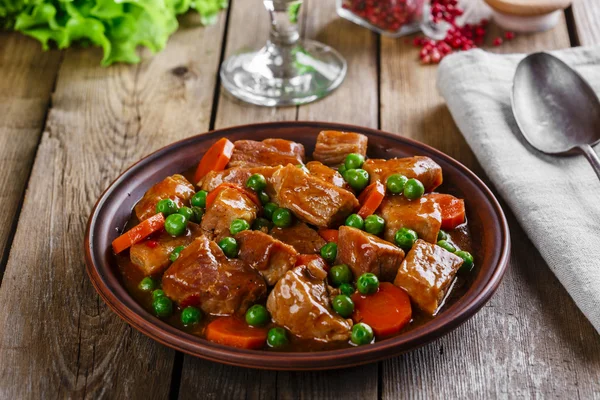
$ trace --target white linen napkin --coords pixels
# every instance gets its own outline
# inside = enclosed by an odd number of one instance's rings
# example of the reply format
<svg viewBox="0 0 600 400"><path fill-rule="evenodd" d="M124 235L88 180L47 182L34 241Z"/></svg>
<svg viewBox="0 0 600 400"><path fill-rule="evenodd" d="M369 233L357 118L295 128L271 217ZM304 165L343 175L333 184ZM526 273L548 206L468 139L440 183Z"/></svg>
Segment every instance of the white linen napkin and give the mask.
<svg viewBox="0 0 600 400"><path fill-rule="evenodd" d="M497 55L477 49L448 56L440 64L437 80L438 90L445 99L456 123L485 171L551 269L595 328L600 333L600 181L583 155L564 158L543 155L528 145L522 136L512 114L510 96L516 66L525 55ZM578 71L590 84L600 94L600 47L590 48L579 48L550 52Z"/></svg>

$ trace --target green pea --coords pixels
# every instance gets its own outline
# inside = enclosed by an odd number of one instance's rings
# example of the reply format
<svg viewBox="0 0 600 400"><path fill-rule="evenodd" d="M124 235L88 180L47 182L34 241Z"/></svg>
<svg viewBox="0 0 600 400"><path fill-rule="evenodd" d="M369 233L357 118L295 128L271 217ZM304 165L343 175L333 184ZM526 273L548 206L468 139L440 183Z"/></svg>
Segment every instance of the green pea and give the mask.
<svg viewBox="0 0 600 400"><path fill-rule="evenodd" d="M268 332L267 337L267 344L271 347L276 348L286 346L289 342L285 329L280 327L271 328Z"/></svg>
<svg viewBox="0 0 600 400"><path fill-rule="evenodd" d="M192 221L196 223L200 223L202 220L204 213L204 209L200 208L202 207L193 206L192 209L193 212L193 216Z"/></svg>
<svg viewBox="0 0 600 400"><path fill-rule="evenodd" d="M452 253L455 253L456 251L456 250L455 246L451 243L445 240L439 240L437 243L437 245Z"/></svg>
<svg viewBox="0 0 600 400"><path fill-rule="evenodd" d="M362 294L372 294L377 292L379 287L379 281L376 275L372 273L365 273L359 277L356 284L358 291Z"/></svg>
<svg viewBox="0 0 600 400"><path fill-rule="evenodd" d="M350 186L357 192L362 191L369 183L369 176L368 172L362 169L350 169L346 170L343 176Z"/></svg>
<svg viewBox="0 0 600 400"><path fill-rule="evenodd" d="M205 208L206 206L206 199L208 192L204 190L199 190L191 199L191 205L197 207Z"/></svg>
<svg viewBox="0 0 600 400"><path fill-rule="evenodd" d="M150 277L146 277L141 280L141 281L138 286L139 289L146 292L149 292L154 290L156 286L156 282Z"/></svg>
<svg viewBox="0 0 600 400"><path fill-rule="evenodd" d="M265 205L270 202L270 198L266 192L262 191L261 190L258 194L261 204Z"/></svg>
<svg viewBox="0 0 600 400"><path fill-rule="evenodd" d="M257 304L255 304L247 310L245 317L246 322L250 325L255 327L262 326L266 324L270 321L270 314L264 306Z"/></svg>
<svg viewBox="0 0 600 400"><path fill-rule="evenodd" d="M344 164L347 170L356 169L357 169L361 168L365 160L364 158L365 157L360 154L355 153L351 153L346 156Z"/></svg>
<svg viewBox="0 0 600 400"><path fill-rule="evenodd" d="M152 296L153 300L155 300L160 297L164 297L165 295L164 291L160 289L157 289L152 292Z"/></svg>
<svg viewBox="0 0 600 400"><path fill-rule="evenodd" d="M383 218L377 215L370 215L365 219L364 223L364 227L365 231L371 234L376 235L381 234L384 230L385 226L385 222Z"/></svg>
<svg viewBox="0 0 600 400"><path fill-rule="evenodd" d="M266 228L267 233L271 228L272 226L272 222L265 218L260 217L262 218L257 218L252 225L252 229L255 230L263 230Z"/></svg>
<svg viewBox="0 0 600 400"><path fill-rule="evenodd" d="M183 215L179 214L171 214L166 218L164 227L167 233L173 236L179 236L185 233L187 226L187 219Z"/></svg>
<svg viewBox="0 0 600 400"><path fill-rule="evenodd" d="M266 187L267 182L266 181L265 177L261 174L252 174L248 179L245 186L257 192L263 191Z"/></svg>
<svg viewBox="0 0 600 400"><path fill-rule="evenodd" d="M337 250L338 248L336 243L332 242L325 244L320 250L320 254L327 262L332 263L334 262L337 256Z"/></svg>
<svg viewBox="0 0 600 400"><path fill-rule="evenodd" d="M400 194L403 192L406 182L407 184L408 179L406 176L399 174L393 174L388 177L386 181L386 186L389 193L396 194Z"/></svg>
<svg viewBox="0 0 600 400"><path fill-rule="evenodd" d="M341 294L343 294L347 296L350 296L354 294L355 293L355 289L353 285L350 283L344 283L339 286L339 287Z"/></svg>
<svg viewBox="0 0 600 400"><path fill-rule="evenodd" d="M413 230L406 228L401 228L396 232L395 237L395 243L401 248L406 251L410 250L418 238L417 233Z"/></svg>
<svg viewBox="0 0 600 400"><path fill-rule="evenodd" d="M161 296L155 299L154 299L152 304L155 314L160 317L168 317L172 314L173 310L173 306L172 302L167 296Z"/></svg>
<svg viewBox="0 0 600 400"><path fill-rule="evenodd" d="M347 169L344 163L343 163L338 167L338 171L343 177L343 175L347 170Z"/></svg>
<svg viewBox="0 0 600 400"><path fill-rule="evenodd" d="M467 272L471 270L474 264L474 259L472 255L469 252L460 250L455 252L455 254L463 259L463 263L461 267L460 268L461 271L463 271Z"/></svg>
<svg viewBox="0 0 600 400"><path fill-rule="evenodd" d="M437 239L438 241L442 240L446 240L446 242L449 238L449 236L445 231L441 230L438 232Z"/></svg>
<svg viewBox="0 0 600 400"><path fill-rule="evenodd" d="M270 202L266 204L265 204L263 208L264 213L266 217L266 218L271 219L275 210L277 210L279 207L274 203Z"/></svg>
<svg viewBox="0 0 600 400"><path fill-rule="evenodd" d="M230 237L225 237L218 242L218 246L221 248L225 255L229 258L236 258L239 252L239 250L237 242L234 238Z"/></svg>
<svg viewBox="0 0 600 400"><path fill-rule="evenodd" d="M349 267L344 264L340 264L342 265L337 265L332 267L329 272L329 277L330 281L334 287L338 287L344 283L350 283L352 280L352 273Z"/></svg>
<svg viewBox="0 0 600 400"><path fill-rule="evenodd" d="M413 178L407 181L404 187L403 193L406 198L410 200L414 200L419 198L423 196L425 190L423 184L419 181Z"/></svg>
<svg viewBox="0 0 600 400"><path fill-rule="evenodd" d="M168 216L177 212L178 208L176 204L173 200L169 199L163 199L158 202L156 206L156 212L159 213L163 213L164 216Z"/></svg>
<svg viewBox="0 0 600 400"><path fill-rule="evenodd" d="M283 208L279 208L274 211L272 216L272 220L275 226L280 227L289 227L292 223L292 218L293 220L292 213L287 209Z"/></svg>
<svg viewBox="0 0 600 400"><path fill-rule="evenodd" d="M250 224L246 221L242 219L235 219L231 222L230 227L230 232L233 236L234 235L242 231L251 229L250 228Z"/></svg>
<svg viewBox="0 0 600 400"><path fill-rule="evenodd" d="M351 338L352 343L359 345L363 345L368 344L372 342L374 336L372 328L368 325L362 322L356 324L352 327Z"/></svg>
<svg viewBox="0 0 600 400"><path fill-rule="evenodd" d="M171 253L169 257L169 258L171 262L175 262L179 257L181 252L185 247L186 246L177 246Z"/></svg>
<svg viewBox="0 0 600 400"><path fill-rule="evenodd" d="M187 306L181 313L180 319L182 323L187 326L192 325L199 323L203 316L201 311L197 308L192 306Z"/></svg>
<svg viewBox="0 0 600 400"><path fill-rule="evenodd" d="M332 302L333 308L338 314L344 318L347 318L351 316L354 310L354 304L350 297L342 294L335 297Z"/></svg>
<svg viewBox="0 0 600 400"><path fill-rule="evenodd" d="M348 226L363 230L364 226L364 221L362 217L361 217L357 214L352 214L346 218L345 225Z"/></svg>
<svg viewBox="0 0 600 400"><path fill-rule="evenodd" d="M184 206L183 205L177 212L177 213L182 215L189 221L193 220L194 216L194 212L191 208Z"/></svg>

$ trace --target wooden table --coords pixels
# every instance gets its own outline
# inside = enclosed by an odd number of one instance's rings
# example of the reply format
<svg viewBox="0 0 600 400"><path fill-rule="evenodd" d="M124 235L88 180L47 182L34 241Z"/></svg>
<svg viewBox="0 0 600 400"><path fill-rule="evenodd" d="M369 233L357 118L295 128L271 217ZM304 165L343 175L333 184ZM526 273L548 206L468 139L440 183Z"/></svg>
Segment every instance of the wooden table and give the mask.
<svg viewBox="0 0 600 400"><path fill-rule="evenodd" d="M97 197L120 172L145 155L173 141L216 128L260 121L295 120L337 121L376 127L423 141L451 155L483 177L481 169L435 88L436 66L419 66L416 49L407 40L383 38L335 16L334 1L307 0L310 17L304 20L303 35L335 46L346 58L350 67L344 84L329 97L317 103L297 108L269 109L240 104L221 94L217 72L222 58L241 48L260 47L268 34L267 14L256 1L235 0L214 26L202 28L194 16L186 16L164 51L140 64L100 68L101 53L95 48L42 52L38 43L18 34L0 33L0 179L2 212L0 222L0 399L85 397L130 398L342 398L346 399L387 398L600 398L600 341L597 333L575 305L506 208L511 227L513 251L508 271L496 295L476 316L449 335L411 353L379 363L346 370L312 373L268 372L225 366L180 354L138 333L111 312L94 290L84 269L83 242L86 220ZM553 31L523 36L490 51L529 52L600 43L600 4L595 0L578 0ZM487 36L490 42L500 31L496 28Z"/></svg>

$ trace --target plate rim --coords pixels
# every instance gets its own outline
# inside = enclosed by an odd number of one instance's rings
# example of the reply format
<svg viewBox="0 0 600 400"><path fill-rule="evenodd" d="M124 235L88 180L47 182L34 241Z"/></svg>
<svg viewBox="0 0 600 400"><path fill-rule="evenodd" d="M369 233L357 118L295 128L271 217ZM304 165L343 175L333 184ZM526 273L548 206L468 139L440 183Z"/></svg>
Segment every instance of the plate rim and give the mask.
<svg viewBox="0 0 600 400"><path fill-rule="evenodd" d="M508 223L501 206L493 193L482 180L463 164L446 154L424 143L396 134L372 128L333 122L309 121L279 121L239 125L197 134L166 145L142 158L123 171L101 194L90 213L86 227L84 245L86 271L95 289L103 300L120 318L145 335L166 346L190 355L229 365L268 370L290 370L299 371L337 369L370 363L411 351L447 334L476 314L496 291L507 269L511 246ZM265 128L273 130L279 128L309 128L331 130L353 131L386 138L427 152L453 166L470 179L484 195L499 221L500 240L502 244L496 265L492 267L491 274L480 291L446 323L436 323L436 319L404 334L366 346L310 352L273 352L239 349L214 343L207 340L187 333L169 325L148 313L156 321L151 320L126 306L108 286L100 274L95 261L100 255L94 253L92 233L103 205L117 187L139 168L154 161L165 153L174 151L190 142L225 136L229 133ZM459 304L464 295L449 308Z"/></svg>

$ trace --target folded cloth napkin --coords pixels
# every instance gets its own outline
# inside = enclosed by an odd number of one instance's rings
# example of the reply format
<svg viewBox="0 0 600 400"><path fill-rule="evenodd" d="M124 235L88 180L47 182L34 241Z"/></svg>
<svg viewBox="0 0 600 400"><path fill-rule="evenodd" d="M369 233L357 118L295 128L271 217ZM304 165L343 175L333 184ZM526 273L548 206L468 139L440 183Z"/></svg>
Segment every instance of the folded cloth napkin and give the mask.
<svg viewBox="0 0 600 400"><path fill-rule="evenodd" d="M456 123L485 171L551 269L595 328L600 333L600 181L583 155L565 158L543 155L528 145L522 136L512 114L510 96L516 66L525 55L496 55L477 49L447 56L440 65L437 80L438 90L445 99ZM589 83L596 92L600 94L600 47L590 48L579 48L550 52L579 72Z"/></svg>

